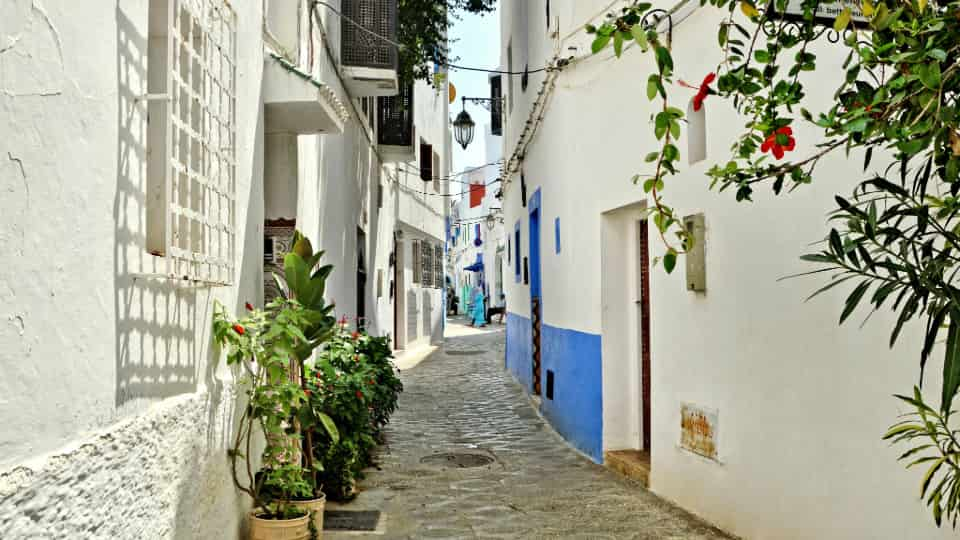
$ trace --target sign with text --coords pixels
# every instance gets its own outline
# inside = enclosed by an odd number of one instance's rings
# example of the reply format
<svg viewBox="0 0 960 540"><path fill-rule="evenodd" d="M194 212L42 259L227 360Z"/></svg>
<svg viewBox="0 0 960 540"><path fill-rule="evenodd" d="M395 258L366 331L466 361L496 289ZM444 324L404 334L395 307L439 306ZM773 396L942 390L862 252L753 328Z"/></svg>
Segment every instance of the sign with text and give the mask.
<svg viewBox="0 0 960 540"><path fill-rule="evenodd" d="M687 403L681 403L681 439L680 446L684 449L710 459L717 460L717 445L718 411Z"/></svg>
<svg viewBox="0 0 960 540"><path fill-rule="evenodd" d="M851 16L850 20L854 23L859 23L866 24L871 19L863 14L862 5L860 1L856 0L841 0L833 2L820 2L814 14L814 18L818 22L832 27L834 21L842 12L846 8L850 8L851 12ZM804 9L803 8L803 0L789 0L784 12L775 11L770 14L771 18L783 18L789 20L795 20L799 21L803 20Z"/></svg>

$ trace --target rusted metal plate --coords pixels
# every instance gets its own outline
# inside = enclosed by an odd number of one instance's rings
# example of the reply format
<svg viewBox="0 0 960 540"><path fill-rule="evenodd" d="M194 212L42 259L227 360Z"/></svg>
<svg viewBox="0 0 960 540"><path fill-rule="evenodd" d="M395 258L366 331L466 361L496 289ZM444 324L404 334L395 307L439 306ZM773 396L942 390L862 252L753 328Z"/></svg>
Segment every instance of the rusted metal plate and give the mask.
<svg viewBox="0 0 960 540"><path fill-rule="evenodd" d="M717 449L718 411L687 403L682 403L681 408L681 447L687 450L710 459L717 460Z"/></svg>

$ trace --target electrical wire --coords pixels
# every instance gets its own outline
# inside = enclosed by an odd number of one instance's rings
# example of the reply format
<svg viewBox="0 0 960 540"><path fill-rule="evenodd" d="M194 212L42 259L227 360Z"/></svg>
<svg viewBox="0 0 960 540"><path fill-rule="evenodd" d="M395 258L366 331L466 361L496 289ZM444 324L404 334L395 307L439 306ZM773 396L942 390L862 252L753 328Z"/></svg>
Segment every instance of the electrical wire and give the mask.
<svg viewBox="0 0 960 540"><path fill-rule="evenodd" d="M401 187L400 188L410 192L427 196L444 197L450 198L455 197L459 197L470 192L466 191L455 193L434 193L417 190L401 182L397 184ZM498 178L488 183L482 185L485 188L502 182L501 178Z"/></svg>
<svg viewBox="0 0 960 540"><path fill-rule="evenodd" d="M501 159L500 160L482 165L464 170L456 173L452 173L446 176L440 177L431 177L429 181L441 181L450 183L469 184L472 182L453 179L490 166L499 165L502 167L503 163ZM396 170L419 176L422 172L417 169L412 169L398 166Z"/></svg>

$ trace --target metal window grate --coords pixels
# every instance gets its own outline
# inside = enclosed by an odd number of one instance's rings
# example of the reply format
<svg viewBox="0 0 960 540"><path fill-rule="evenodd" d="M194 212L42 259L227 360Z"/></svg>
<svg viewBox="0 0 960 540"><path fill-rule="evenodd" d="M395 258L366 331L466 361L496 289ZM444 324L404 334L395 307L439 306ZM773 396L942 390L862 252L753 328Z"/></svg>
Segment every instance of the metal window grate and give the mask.
<svg viewBox="0 0 960 540"><path fill-rule="evenodd" d="M150 151L163 155L163 167L156 172L162 175L157 202L156 226L162 227L162 234L155 236L149 251L166 259L166 275L217 284L230 284L235 275L236 207L236 47L236 15L225 0L170 0L167 22L165 89L169 105L163 109L164 141Z"/></svg>
<svg viewBox="0 0 960 540"><path fill-rule="evenodd" d="M413 277L412 282L418 285L421 281L421 244L419 240L412 240L412 265Z"/></svg>
<svg viewBox="0 0 960 540"><path fill-rule="evenodd" d="M425 288L430 288L434 286L433 261L433 250L430 244L425 241L421 242L421 285Z"/></svg>
<svg viewBox="0 0 960 540"><path fill-rule="evenodd" d="M412 84L400 88L398 95L390 97L379 97L377 110L378 120L377 132L378 143L382 145L401 146L413 146L413 138L414 92Z"/></svg>
<svg viewBox="0 0 960 540"><path fill-rule="evenodd" d="M441 244L434 245L434 283L436 288L443 288L443 248Z"/></svg>
<svg viewBox="0 0 960 540"><path fill-rule="evenodd" d="M346 66L351 66L388 69L397 70L398 56L397 48L378 36L384 36L393 41L397 40L398 17L397 0L343 0L341 9L345 17L359 24L362 28L350 23L341 24L341 63Z"/></svg>

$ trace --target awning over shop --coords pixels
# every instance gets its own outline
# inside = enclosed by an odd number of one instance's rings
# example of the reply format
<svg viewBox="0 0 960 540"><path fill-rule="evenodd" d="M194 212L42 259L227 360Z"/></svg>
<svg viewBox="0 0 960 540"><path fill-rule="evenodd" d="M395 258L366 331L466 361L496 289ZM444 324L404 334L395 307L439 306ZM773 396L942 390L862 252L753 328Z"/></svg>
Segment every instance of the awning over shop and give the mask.
<svg viewBox="0 0 960 540"><path fill-rule="evenodd" d="M284 58L272 53L268 53L264 67L263 99L265 107L265 132L270 133L311 134L318 133L339 134L343 132L344 123L348 116L347 110L334 91Z"/></svg>
<svg viewBox="0 0 960 540"><path fill-rule="evenodd" d="M464 268L465 271L476 272L483 271L484 266L482 258L482 254L477 254L476 262Z"/></svg>

